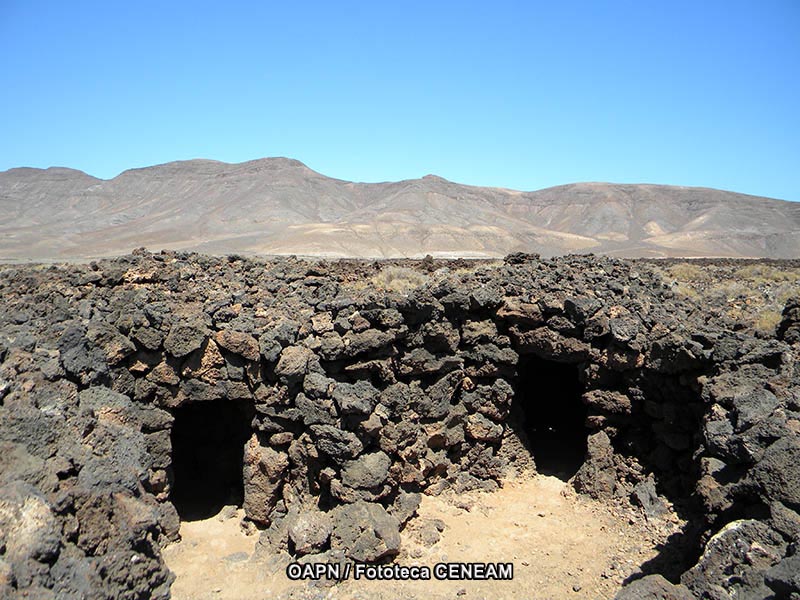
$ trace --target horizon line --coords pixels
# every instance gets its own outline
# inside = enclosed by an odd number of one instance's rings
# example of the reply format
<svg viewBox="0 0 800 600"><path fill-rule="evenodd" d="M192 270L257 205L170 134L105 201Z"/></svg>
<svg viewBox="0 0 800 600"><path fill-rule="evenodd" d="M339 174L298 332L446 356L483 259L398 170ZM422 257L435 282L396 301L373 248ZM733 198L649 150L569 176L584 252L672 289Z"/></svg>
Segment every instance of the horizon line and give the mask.
<svg viewBox="0 0 800 600"><path fill-rule="evenodd" d="M60 170L80 173L97 181L110 182L127 173L186 163L211 163L235 167L254 163L271 161L275 162L282 161L289 162L288 166L304 168L321 177L346 183L369 185L385 185L429 179L437 179L460 186L487 189L493 189L519 193L534 193L561 187L587 185L646 186L718 191L759 198L796 203L800 200L760 195L728 189L706 186L645 182L641 181L627 182L593 180L575 181L527 190L494 185L481 185L458 182L433 173L428 173L422 176L395 180L367 181L361 180L349 180L327 175L310 167L301 160L284 156L269 156L235 162L199 157L187 159L179 159L143 166L124 169L112 177L106 178L95 176L83 170L60 165L52 165L47 167L17 166L0 171L0 175L17 170L47 171Z"/></svg>

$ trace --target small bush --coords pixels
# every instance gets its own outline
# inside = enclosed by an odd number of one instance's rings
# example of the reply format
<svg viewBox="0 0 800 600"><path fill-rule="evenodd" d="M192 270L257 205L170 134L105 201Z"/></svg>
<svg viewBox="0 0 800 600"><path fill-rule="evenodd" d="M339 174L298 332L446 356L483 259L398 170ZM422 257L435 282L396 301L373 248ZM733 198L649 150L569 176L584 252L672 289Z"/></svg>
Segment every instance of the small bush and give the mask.
<svg viewBox="0 0 800 600"><path fill-rule="evenodd" d="M378 289L400 293L407 293L424 285L430 279L425 275L412 269L403 267L386 267L372 278L372 282Z"/></svg>
<svg viewBox="0 0 800 600"><path fill-rule="evenodd" d="M679 283L674 287L674 291L681 296L694 300L700 299L700 294L695 288L690 286L683 283Z"/></svg>
<svg viewBox="0 0 800 600"><path fill-rule="evenodd" d="M787 270L764 264L754 264L739 268L736 272L737 277L758 283L776 282L796 282L800 276L796 272Z"/></svg>
<svg viewBox="0 0 800 600"><path fill-rule="evenodd" d="M732 302L745 300L753 294L752 287L737 280L728 280L710 286L708 290L707 296L714 301L727 302Z"/></svg>
<svg viewBox="0 0 800 600"><path fill-rule="evenodd" d="M680 281L704 282L710 280L711 276L708 270L699 265L688 263L679 263L669 267L668 271L672 277Z"/></svg>
<svg viewBox="0 0 800 600"><path fill-rule="evenodd" d="M787 303L789 299L800 296L800 291L796 285L783 285L778 288L775 293L775 297L776 301L779 305L783 306Z"/></svg>
<svg viewBox="0 0 800 600"><path fill-rule="evenodd" d="M735 265L698 264L690 262L682 262L659 268L661 275L677 295L706 306L709 311L719 311L743 326L764 337L774 336L784 306L788 300L800 293L800 267L782 263L754 262Z"/></svg>
<svg viewBox="0 0 800 600"><path fill-rule="evenodd" d="M773 334L776 330L777 326L780 324L782 317L780 312L773 310L764 310L759 315L754 324L754 328L755 330L764 334Z"/></svg>

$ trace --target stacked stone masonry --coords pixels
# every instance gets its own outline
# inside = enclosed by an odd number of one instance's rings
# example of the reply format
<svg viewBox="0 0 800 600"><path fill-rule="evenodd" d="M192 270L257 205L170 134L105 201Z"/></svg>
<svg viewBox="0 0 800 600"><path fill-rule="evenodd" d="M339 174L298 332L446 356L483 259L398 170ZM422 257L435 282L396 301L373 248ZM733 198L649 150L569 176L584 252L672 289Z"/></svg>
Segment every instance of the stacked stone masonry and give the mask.
<svg viewBox="0 0 800 600"><path fill-rule="evenodd" d="M677 598L799 598L797 567L800 533L800 389L798 300L790 300L774 338L758 338L677 295L648 263L582 255L550 260L513 254L500 263L457 261L400 262L269 260L208 257L194 254L137 252L130 256L84 265L0 267L0 597L24 590L32 598L167 598L173 577L161 559L160 548L178 536L180 503L176 502L175 423L188 407L235 407L246 423L239 449L240 502L248 518L262 528L260 544L267 551L287 550L297 557L385 561L398 554L401 529L412 519L422 494L496 488L502 479L533 467L516 396L534 393L520 388L517 366L526 356L576 367L585 408L586 456L571 482L578 491L599 499L632 501L655 512L663 495L691 518L697 532L683 573L671 583L656 573L622 589L620 599L670 593ZM389 268L413 271L419 280L401 292L377 289L374 276ZM528 400L526 420L536 420L536 403L558 403L557 396Z"/></svg>

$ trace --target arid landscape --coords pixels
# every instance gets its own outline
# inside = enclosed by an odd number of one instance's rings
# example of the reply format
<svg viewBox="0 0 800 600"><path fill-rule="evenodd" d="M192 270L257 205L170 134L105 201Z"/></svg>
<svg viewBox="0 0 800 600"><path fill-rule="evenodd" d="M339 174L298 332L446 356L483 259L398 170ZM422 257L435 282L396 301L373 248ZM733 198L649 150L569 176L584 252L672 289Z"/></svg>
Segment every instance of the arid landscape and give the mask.
<svg viewBox="0 0 800 600"><path fill-rule="evenodd" d="M800 528L800 310L798 261L736 260L630 260L596 256L542 257L514 253L501 260L310 260L138 251L117 258L74 264L5 264L0 271L0 591L10 598L110 598L448 598L791 598L800 592L796 553ZM412 582L292 581L285 575L288 563L415 565L493 561L514 563L514 579Z"/></svg>
<svg viewBox="0 0 800 600"><path fill-rule="evenodd" d="M580 496L557 477L531 474L508 481L497 491L424 496L414 523L402 532L401 551L394 561L403 565L434 565L442 561L515 563L513 581L440 581L392 582L390 591L382 581L352 580L335 585L325 580L311 583L290 581L284 571L291 558L288 554L271 556L259 551L258 537L241 526L243 513L230 510L204 520L181 524L181 542L168 547L164 554L165 564L177 574L172 590L174 600L238 600L324 598L391 600L399 597L417 600L516 598L532 600L567 597L590 600L612 597L624 582L640 572L639 567L658 554L657 547L680 529L678 517L670 513L650 522L635 506L625 509Z"/></svg>
<svg viewBox="0 0 800 600"><path fill-rule="evenodd" d="M3 93L0 102L0 600L800 600L800 0L761 2L516 2L249 2L32 2L0 0L0 47Z"/></svg>
<svg viewBox="0 0 800 600"><path fill-rule="evenodd" d="M548 256L587 252L625 257L746 257L795 258L800 255L800 204L712 189L654 185L627 185L607 183L578 183L529 192L462 185L434 176L389 183L355 183L326 177L293 159L271 158L235 164L206 160L183 161L128 171L106 181L69 168L13 169L0 173L0 260L31 260L86 259L123 254L136 247L228 254L387 258L459 257L498 258L519 250Z"/></svg>

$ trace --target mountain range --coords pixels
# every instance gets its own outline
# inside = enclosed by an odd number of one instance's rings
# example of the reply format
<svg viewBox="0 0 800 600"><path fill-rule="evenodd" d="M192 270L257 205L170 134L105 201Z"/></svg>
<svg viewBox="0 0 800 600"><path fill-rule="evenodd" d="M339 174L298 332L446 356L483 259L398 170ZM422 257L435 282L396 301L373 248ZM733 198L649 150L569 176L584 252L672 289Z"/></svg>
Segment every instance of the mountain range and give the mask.
<svg viewBox="0 0 800 600"><path fill-rule="evenodd" d="M70 168L15 168L0 173L0 260L77 260L128 253L134 248L189 250L214 254L290 254L331 257L496 257L518 251L551 255L591 253L630 257L800 257L800 203L772 199L713 189L643 184L577 183L529 192L463 185L434 176L388 183L357 183L326 177L298 161L284 158L268 158L236 164L207 160L188 160L126 171L107 181Z"/></svg>

